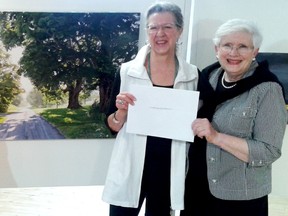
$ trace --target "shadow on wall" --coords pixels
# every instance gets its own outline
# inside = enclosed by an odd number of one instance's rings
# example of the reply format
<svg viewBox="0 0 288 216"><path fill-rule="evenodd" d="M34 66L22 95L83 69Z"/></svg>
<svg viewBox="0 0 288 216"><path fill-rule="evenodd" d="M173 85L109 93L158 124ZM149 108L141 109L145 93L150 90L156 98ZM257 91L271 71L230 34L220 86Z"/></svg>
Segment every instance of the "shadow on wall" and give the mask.
<svg viewBox="0 0 288 216"><path fill-rule="evenodd" d="M220 20L202 19L204 20L200 20L193 26L192 35L202 35L202 37L201 38L197 38L197 40L192 41L192 47L191 62L196 64L200 70L217 61L216 56L213 40L214 35L217 29L217 28L224 22Z"/></svg>
<svg viewBox="0 0 288 216"><path fill-rule="evenodd" d="M288 49L288 39L285 39L281 40L274 41L274 43L271 42L271 45L270 43L266 45L265 43L265 50L268 50L266 52L270 51L269 52L271 53L277 51L279 53L286 53ZM262 48L260 48L260 52L262 52Z"/></svg>
<svg viewBox="0 0 288 216"><path fill-rule="evenodd" d="M7 146L6 142L2 141L0 141L0 171L1 175L0 182L1 187L15 187L17 186L14 178L13 177L9 163L7 148Z"/></svg>
<svg viewBox="0 0 288 216"><path fill-rule="evenodd" d="M14 141L0 142L0 188L15 187L44 187L67 186L79 186L102 185L105 183L106 176L114 143L114 139L85 139L81 140L56 140Z"/></svg>

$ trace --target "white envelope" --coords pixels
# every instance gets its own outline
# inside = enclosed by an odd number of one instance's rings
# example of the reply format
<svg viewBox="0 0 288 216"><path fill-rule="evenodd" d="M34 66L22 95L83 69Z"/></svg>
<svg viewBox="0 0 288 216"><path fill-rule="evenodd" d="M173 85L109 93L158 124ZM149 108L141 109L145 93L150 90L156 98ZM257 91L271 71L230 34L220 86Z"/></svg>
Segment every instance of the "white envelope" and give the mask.
<svg viewBox="0 0 288 216"><path fill-rule="evenodd" d="M129 91L132 94L136 97L135 106L129 105L127 121L127 132L144 135L148 135L192 142L194 141L194 135L191 126L192 122L196 119L198 108L199 96L199 92L197 91L175 89L147 86L135 85L131 85Z"/></svg>

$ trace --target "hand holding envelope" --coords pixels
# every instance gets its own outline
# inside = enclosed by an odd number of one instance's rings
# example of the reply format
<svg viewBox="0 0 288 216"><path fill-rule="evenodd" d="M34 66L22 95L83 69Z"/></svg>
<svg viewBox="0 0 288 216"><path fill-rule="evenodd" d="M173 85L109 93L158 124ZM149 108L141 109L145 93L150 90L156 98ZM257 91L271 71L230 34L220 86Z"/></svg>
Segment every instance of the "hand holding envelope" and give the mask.
<svg viewBox="0 0 288 216"><path fill-rule="evenodd" d="M173 139L194 142L194 135L191 126L192 122L196 119L197 115L199 98L199 92L197 91L174 89L136 85L131 85L129 90L137 99L134 106L129 105L127 123L127 132L130 133L155 136Z"/></svg>

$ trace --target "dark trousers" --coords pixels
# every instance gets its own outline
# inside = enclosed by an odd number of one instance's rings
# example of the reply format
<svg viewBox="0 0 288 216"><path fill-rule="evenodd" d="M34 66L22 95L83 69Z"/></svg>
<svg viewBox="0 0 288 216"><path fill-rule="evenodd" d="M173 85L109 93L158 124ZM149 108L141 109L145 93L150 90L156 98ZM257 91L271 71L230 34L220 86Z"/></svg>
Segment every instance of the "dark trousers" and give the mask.
<svg viewBox="0 0 288 216"><path fill-rule="evenodd" d="M162 138L152 137L148 137L147 141L146 152L142 181L140 197L138 208L129 208L118 206L110 205L110 216L137 216L139 213L145 198L146 205L145 208L145 216L170 216L170 208L171 204L170 197L170 180L171 158L171 140Z"/></svg>
<svg viewBox="0 0 288 216"><path fill-rule="evenodd" d="M185 206L185 210L181 211L180 216L211 216L215 215L228 216L247 216L251 215L256 216L268 216L268 195L257 199L249 200L242 200L238 201L232 200L222 200L216 198L211 195L210 200L209 199L201 203L197 200L197 196L195 196L193 201L190 200L189 204Z"/></svg>
<svg viewBox="0 0 288 216"><path fill-rule="evenodd" d="M211 216L215 215L228 216L268 216L268 195L257 199L236 201L234 200L224 200L214 197L211 193L209 189L207 173L206 158L206 145L200 142L196 137L195 141L197 142L191 144L189 151L189 169L186 178L185 189L184 206L185 210L181 211L180 216Z"/></svg>

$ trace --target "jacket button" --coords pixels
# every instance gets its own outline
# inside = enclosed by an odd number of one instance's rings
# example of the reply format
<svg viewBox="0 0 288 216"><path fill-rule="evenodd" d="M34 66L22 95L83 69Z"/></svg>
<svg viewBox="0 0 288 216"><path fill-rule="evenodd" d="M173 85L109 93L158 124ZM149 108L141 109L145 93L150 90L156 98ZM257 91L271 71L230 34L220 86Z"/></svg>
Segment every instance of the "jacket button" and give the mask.
<svg viewBox="0 0 288 216"><path fill-rule="evenodd" d="M216 161L214 157L210 157L209 160L211 162L215 162Z"/></svg>
<svg viewBox="0 0 288 216"><path fill-rule="evenodd" d="M212 181L214 184L217 183L217 179L212 179Z"/></svg>

